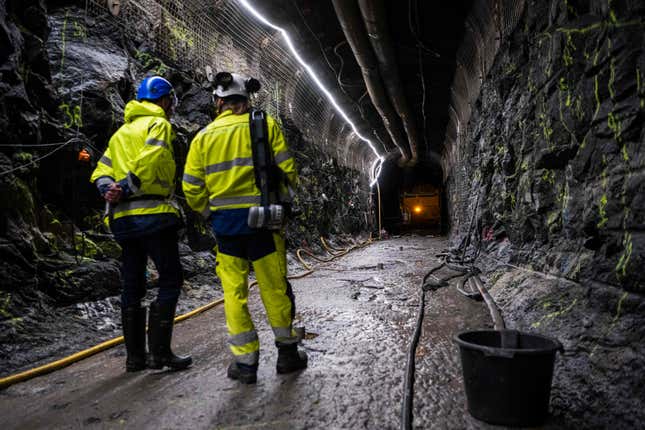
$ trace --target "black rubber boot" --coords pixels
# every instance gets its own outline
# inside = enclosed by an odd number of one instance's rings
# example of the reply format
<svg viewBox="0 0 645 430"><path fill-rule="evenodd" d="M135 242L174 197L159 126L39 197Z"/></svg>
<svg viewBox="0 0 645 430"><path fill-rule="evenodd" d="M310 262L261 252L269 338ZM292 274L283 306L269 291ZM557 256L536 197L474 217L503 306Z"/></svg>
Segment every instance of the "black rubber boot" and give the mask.
<svg viewBox="0 0 645 430"><path fill-rule="evenodd" d="M242 383L247 384L253 384L257 382L257 365L248 365L232 361L227 370L227 376L231 379L238 380Z"/></svg>
<svg viewBox="0 0 645 430"><path fill-rule="evenodd" d="M181 357L174 354L171 349L171 343L175 312L175 304L168 305L164 305L154 302L150 305L148 335L148 340L150 353L147 364L150 369L160 369L166 366L174 370L181 370L186 368L192 364L192 358L189 356Z"/></svg>
<svg viewBox="0 0 645 430"><path fill-rule="evenodd" d="M121 310L122 324L124 339L127 353L126 368L126 372L134 372L146 369L146 334L145 330L146 316L146 309L139 306L135 307L129 307Z"/></svg>
<svg viewBox="0 0 645 430"><path fill-rule="evenodd" d="M305 351L298 351L297 344L293 344L285 345L277 344L278 350L278 356L276 368L278 374L282 374L294 372L306 368L308 360Z"/></svg>

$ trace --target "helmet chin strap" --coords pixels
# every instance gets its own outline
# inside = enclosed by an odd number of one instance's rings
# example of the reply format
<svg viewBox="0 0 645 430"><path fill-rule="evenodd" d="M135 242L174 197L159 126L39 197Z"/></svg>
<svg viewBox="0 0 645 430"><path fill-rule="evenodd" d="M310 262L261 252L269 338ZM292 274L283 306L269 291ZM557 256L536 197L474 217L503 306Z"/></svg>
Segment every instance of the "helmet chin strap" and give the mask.
<svg viewBox="0 0 645 430"><path fill-rule="evenodd" d="M215 112L216 116L219 116L221 113L221 106L223 105L223 101L219 98L214 95L213 96L213 100L215 107Z"/></svg>
<svg viewBox="0 0 645 430"><path fill-rule="evenodd" d="M169 117L174 113L175 109L178 105L178 100L174 92L174 91L167 95L168 97L164 96L163 100L168 100L162 105L159 100L155 103L157 104L163 108L165 113Z"/></svg>

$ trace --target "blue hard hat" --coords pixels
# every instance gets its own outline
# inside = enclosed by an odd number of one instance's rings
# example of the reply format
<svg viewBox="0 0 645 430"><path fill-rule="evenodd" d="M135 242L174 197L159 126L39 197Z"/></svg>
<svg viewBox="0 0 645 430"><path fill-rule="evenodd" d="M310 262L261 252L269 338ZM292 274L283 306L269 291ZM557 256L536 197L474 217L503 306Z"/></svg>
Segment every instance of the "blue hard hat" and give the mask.
<svg viewBox="0 0 645 430"><path fill-rule="evenodd" d="M144 79L139 86L137 93L137 101L146 100L156 100L162 97L173 93L173 87L171 83L165 79L159 76L152 76Z"/></svg>

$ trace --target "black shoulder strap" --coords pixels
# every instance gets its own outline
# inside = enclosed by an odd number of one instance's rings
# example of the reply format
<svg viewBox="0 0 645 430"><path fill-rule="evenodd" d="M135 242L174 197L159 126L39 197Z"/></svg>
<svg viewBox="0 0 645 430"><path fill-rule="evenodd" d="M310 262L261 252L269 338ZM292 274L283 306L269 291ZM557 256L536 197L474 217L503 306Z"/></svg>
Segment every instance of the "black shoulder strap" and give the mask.
<svg viewBox="0 0 645 430"><path fill-rule="evenodd" d="M254 172L256 184L261 193L261 206L268 206L275 195L276 185L272 173L272 167L274 163L273 156L268 140L268 130L265 112L261 110L251 109L249 123L251 138L252 153L254 168Z"/></svg>

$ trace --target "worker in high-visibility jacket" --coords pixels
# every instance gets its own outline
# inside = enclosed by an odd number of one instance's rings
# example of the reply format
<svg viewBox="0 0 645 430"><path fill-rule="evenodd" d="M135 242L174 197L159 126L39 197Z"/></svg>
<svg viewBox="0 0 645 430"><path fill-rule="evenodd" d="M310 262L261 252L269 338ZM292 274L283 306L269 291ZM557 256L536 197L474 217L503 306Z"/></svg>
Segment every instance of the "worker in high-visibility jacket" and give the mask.
<svg viewBox="0 0 645 430"><path fill-rule="evenodd" d="M217 242L217 256L216 271L222 283L230 349L234 357L227 371L228 377L246 383L256 383L259 354L259 340L247 306L249 263L251 261L259 286L259 290L278 348L277 373L288 373L307 367L307 355L297 349L298 339L292 328L295 305L293 292L287 278L285 239L283 232L249 227L248 218L250 208L261 204L261 193L255 182L249 122L249 93L259 89L259 81L239 75L222 72L216 76L216 88L213 95L218 115L215 120L197 134L191 144L185 165L182 188L190 207L210 220ZM276 164L293 187L298 180L294 159L290 154L279 126L274 119L267 115L268 141Z"/></svg>
<svg viewBox="0 0 645 430"><path fill-rule="evenodd" d="M176 104L176 98L171 84L165 78L154 76L144 79L138 88L137 99L129 102L125 108L125 122L110 139L108 146L91 177L109 206L111 231L122 248L122 267L123 285L121 301L123 331L127 353L126 371L138 371L147 368L159 369L165 366L175 369L184 369L192 363L191 357L178 357L170 350L174 317L183 277L179 256L177 232L181 225L178 209L171 199L175 186L175 165L172 142L175 136L169 119ZM146 310L140 303L146 292L146 268L148 257L152 259L159 274L159 291L156 299L150 306L148 329L149 354L146 356Z"/></svg>

